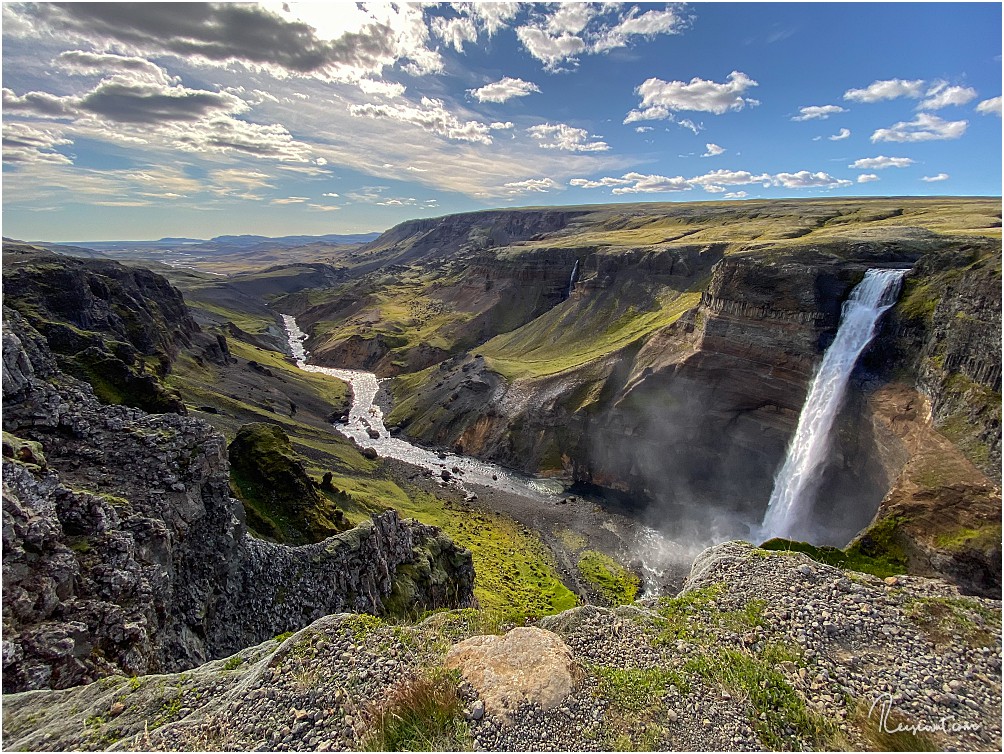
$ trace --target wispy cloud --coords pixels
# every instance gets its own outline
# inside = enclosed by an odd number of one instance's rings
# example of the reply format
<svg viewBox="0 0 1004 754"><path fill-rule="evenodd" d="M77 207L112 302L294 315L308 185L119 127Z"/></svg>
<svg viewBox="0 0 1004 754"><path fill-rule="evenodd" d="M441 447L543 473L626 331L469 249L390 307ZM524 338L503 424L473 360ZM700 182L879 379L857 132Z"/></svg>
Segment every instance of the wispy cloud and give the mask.
<svg viewBox="0 0 1004 754"><path fill-rule="evenodd" d="M947 121L935 115L921 112L917 114L913 121L898 122L889 128L875 130L871 137L871 142L914 142L958 139L966 132L968 121Z"/></svg>

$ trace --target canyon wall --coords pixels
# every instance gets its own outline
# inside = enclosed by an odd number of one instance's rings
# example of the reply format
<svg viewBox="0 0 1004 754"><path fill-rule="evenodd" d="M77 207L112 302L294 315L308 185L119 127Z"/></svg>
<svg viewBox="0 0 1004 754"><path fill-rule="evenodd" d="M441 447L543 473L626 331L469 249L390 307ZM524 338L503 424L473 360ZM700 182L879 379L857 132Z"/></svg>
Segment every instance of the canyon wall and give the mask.
<svg viewBox="0 0 1004 754"><path fill-rule="evenodd" d="M230 496L225 438L201 420L170 414L153 415L131 407L100 405L87 385L61 373L43 337L16 312L5 308L3 336L3 573L3 663L4 691L75 686L112 673L134 675L185 669L303 625L335 611L402 612L471 603L474 574L469 551L458 549L437 530L387 512L359 527L316 544L291 549L248 537L241 504Z"/></svg>

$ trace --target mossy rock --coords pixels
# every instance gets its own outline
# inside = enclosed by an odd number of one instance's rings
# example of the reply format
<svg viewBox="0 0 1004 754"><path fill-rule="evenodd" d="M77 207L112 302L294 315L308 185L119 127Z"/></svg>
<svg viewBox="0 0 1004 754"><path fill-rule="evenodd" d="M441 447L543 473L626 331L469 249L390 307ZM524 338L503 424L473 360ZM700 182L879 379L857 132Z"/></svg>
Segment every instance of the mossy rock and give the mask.
<svg viewBox="0 0 1004 754"><path fill-rule="evenodd" d="M242 426L229 446L229 457L231 469L231 485L235 494L244 505L250 529L262 536L290 544L315 542L337 533L348 526L338 510L332 511L332 502L318 493L299 455L295 452L287 435L280 426L266 423L255 423Z"/></svg>
<svg viewBox="0 0 1004 754"><path fill-rule="evenodd" d="M844 550L827 546L817 546L802 542L780 538L771 539L761 545L763 550L800 552L819 562L838 568L866 573L880 577L907 573L908 557L897 535L897 529L905 520L899 516L891 516L879 520L869 527Z"/></svg>

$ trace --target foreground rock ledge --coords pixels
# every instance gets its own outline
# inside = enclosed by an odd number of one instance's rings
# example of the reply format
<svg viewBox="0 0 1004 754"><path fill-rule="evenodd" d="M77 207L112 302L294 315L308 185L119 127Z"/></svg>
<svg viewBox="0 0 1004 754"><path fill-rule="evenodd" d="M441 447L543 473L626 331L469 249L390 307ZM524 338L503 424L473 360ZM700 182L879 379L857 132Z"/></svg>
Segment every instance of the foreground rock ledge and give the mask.
<svg viewBox="0 0 1004 754"><path fill-rule="evenodd" d="M456 712L464 737L455 746L480 750L653 750L870 749L888 746L867 711L876 699L889 700L891 725L933 725L946 718L950 731L924 734L934 749L999 750L1001 743L1001 602L963 596L942 581L911 577L880 579L819 564L802 555L763 551L745 543L727 543L702 553L680 598L642 601L616 610L584 606L539 621L542 631L515 629L504 638L471 638L481 624L475 610L441 612L414 626L389 625L369 616L327 615L284 641L268 641L184 674L107 679L76 689L13 694L3 697L3 735L6 748L41 750L99 749L132 750L350 750L365 747L379 714L402 687L447 665L447 656L471 658L485 646L505 665L498 648L521 645L542 648L559 661L537 671L562 677L571 659L582 673L566 694L523 700L501 713L474 682L458 681L468 719Z"/></svg>

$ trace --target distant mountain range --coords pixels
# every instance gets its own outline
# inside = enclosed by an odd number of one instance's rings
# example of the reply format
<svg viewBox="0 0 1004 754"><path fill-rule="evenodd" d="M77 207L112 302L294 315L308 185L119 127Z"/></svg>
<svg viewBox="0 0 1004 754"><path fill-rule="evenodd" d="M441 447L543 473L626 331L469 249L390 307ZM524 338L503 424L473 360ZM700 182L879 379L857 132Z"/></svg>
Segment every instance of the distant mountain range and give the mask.
<svg viewBox="0 0 1004 754"><path fill-rule="evenodd" d="M380 236L379 231L370 233L350 234L300 235L273 237L257 235L222 235L207 240L183 237L168 237L157 240L133 241L121 241L117 240L99 241L67 242L59 244L38 243L47 247L60 246L80 247L99 251L165 250L179 246L186 246L188 251L194 247L200 251L248 249L266 244L274 246L299 246L317 243L340 245L366 243Z"/></svg>

